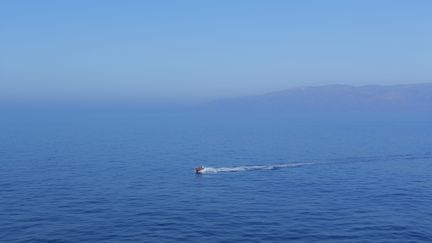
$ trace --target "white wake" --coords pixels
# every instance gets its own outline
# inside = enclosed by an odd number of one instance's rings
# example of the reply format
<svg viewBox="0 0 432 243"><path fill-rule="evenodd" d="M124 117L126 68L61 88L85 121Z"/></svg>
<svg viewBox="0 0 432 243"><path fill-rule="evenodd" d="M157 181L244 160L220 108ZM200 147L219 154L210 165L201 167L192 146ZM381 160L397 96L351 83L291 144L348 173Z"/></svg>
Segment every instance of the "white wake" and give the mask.
<svg viewBox="0 0 432 243"><path fill-rule="evenodd" d="M259 170L273 170L283 168L294 167L298 167L306 165L315 164L312 162L305 162L303 163L289 163L283 164L263 165L239 166L233 167L204 167L204 169L200 172L203 173L212 173L231 172L254 171Z"/></svg>
<svg viewBox="0 0 432 243"><path fill-rule="evenodd" d="M409 161L414 160L419 160L432 159L432 152L427 152L423 154L395 154L391 155L371 156L362 156L342 158L336 159L332 159L325 161L316 162L312 161L293 163L287 163L264 165L236 166L234 167L205 167L200 173L209 173L232 172L252 171L263 170L273 170L283 168L296 167L305 166L303 165L322 164L349 163L368 162L384 161L403 160Z"/></svg>

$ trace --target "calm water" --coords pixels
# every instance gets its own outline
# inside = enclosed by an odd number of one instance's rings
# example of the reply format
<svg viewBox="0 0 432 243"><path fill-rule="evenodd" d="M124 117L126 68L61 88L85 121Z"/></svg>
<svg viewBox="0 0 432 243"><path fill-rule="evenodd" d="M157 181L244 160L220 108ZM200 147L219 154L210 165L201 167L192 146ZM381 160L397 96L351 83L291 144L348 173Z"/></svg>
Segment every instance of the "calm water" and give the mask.
<svg viewBox="0 0 432 243"><path fill-rule="evenodd" d="M213 114L166 114L125 112L92 114L85 112L61 113L47 112L37 113L3 112L0 127L0 242L178 242L285 242L290 240L298 242L333 242L342 241L365 242L432 242L432 119L427 117L395 116L370 116L348 117L327 115L326 117L267 114L257 115ZM194 175L193 168L199 164L212 168L212 173Z"/></svg>

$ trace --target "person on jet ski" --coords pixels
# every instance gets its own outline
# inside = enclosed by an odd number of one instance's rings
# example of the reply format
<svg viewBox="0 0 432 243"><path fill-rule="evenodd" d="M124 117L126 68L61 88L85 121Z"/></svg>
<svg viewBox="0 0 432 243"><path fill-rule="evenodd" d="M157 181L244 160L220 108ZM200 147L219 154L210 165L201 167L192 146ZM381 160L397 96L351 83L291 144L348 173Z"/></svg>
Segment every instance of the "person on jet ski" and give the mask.
<svg viewBox="0 0 432 243"><path fill-rule="evenodd" d="M199 166L195 168L195 173L197 174L201 174L203 169L205 168L201 165L199 165Z"/></svg>

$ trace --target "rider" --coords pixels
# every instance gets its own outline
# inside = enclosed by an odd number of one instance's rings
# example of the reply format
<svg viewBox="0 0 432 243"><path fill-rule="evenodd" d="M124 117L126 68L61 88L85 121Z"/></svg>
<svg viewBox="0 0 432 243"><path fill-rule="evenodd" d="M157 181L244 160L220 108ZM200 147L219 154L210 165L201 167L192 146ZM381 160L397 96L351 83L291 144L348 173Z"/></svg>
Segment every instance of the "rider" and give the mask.
<svg viewBox="0 0 432 243"><path fill-rule="evenodd" d="M195 168L195 172L198 174L202 173L202 170L205 168L201 165L199 165L199 166Z"/></svg>

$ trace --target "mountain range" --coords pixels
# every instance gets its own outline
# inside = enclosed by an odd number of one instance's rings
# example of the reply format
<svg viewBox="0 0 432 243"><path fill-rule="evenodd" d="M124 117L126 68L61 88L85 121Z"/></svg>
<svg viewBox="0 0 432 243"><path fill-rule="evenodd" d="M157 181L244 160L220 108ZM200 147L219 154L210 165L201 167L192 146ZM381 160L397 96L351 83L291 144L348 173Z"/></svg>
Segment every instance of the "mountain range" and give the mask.
<svg viewBox="0 0 432 243"><path fill-rule="evenodd" d="M432 83L424 83L420 84L386 85L370 85L362 86L340 85L331 85L308 87L298 87L271 93L234 98L216 100L207 104L207 109L214 110L237 111L319 111L326 112L351 111L355 112L360 111L372 111L376 112L385 111L413 111L432 112Z"/></svg>

